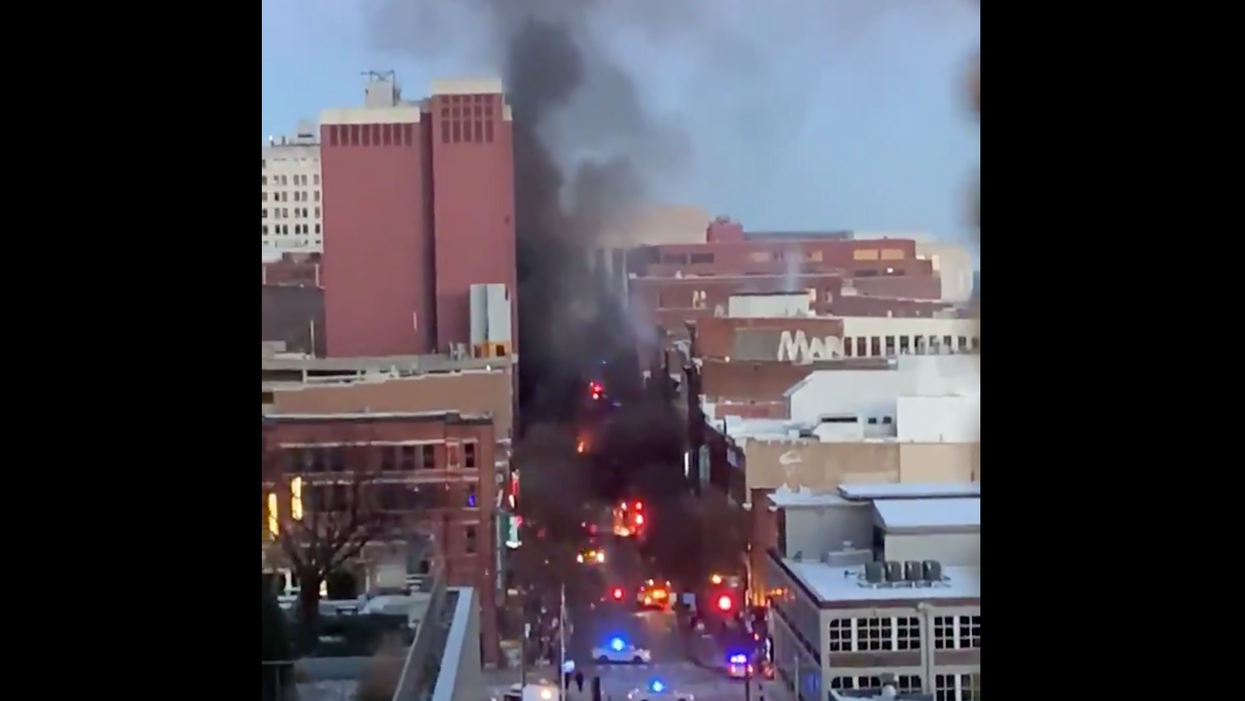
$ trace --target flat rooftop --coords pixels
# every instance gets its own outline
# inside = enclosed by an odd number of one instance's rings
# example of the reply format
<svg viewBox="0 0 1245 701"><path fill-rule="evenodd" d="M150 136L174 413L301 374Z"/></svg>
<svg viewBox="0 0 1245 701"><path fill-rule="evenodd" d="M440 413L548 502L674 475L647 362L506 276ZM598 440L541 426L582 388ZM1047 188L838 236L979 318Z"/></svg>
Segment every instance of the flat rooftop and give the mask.
<svg viewBox="0 0 1245 701"><path fill-rule="evenodd" d="M879 524L887 531L908 530L957 529L980 529L980 498L951 498L947 499L902 499L878 500L873 502Z"/></svg>
<svg viewBox="0 0 1245 701"><path fill-rule="evenodd" d="M891 587L885 586L875 587L864 583L864 566L840 567L827 565L817 561L798 561L784 558L783 563L786 569L805 584L821 604L832 603L874 603L883 601L908 602L980 599L980 568L949 566L943 568L944 582L940 585L920 587L902 586Z"/></svg>
<svg viewBox="0 0 1245 701"><path fill-rule="evenodd" d="M980 497L980 483L890 483L868 484L842 484L838 489L839 494L846 499L855 500L917 499L932 499L962 497Z"/></svg>
<svg viewBox="0 0 1245 701"><path fill-rule="evenodd" d="M455 359L442 355L413 355L409 356L393 356L340 358L262 357L262 371L349 372L369 371L444 372L475 370L496 370L509 367L517 362L517 356L507 356L492 358L475 358Z"/></svg>
<svg viewBox="0 0 1245 701"><path fill-rule="evenodd" d="M837 492L818 493L804 487L794 491L784 485L769 494L769 498L776 508L820 507L856 504L860 502L844 498Z"/></svg>

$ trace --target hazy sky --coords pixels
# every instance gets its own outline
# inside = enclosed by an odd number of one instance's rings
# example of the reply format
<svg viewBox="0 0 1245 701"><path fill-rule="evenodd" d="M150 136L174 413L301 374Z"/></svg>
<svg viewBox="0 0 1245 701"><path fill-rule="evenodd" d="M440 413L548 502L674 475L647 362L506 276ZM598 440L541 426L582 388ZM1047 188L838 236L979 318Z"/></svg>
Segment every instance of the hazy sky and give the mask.
<svg viewBox="0 0 1245 701"><path fill-rule="evenodd" d="M979 15L964 0L775 0L770 3L720 0L721 11L712 21L728 25L753 44L746 66L747 80L729 81L720 67L732 59L701 48L690 52L668 44L656 47L635 33L614 37L608 42L659 112L683 126L693 142L693 162L671 182L663 184L661 201L701 206L714 214L729 214L750 229L850 229L874 231L930 231L944 238L966 238L965 208L979 157L978 132L965 107L964 73L979 36ZM364 70L396 69L407 96L422 95L435 77L474 77L488 70L455 58L431 63L371 50L361 7L368 0L262 0L262 136L292 132L298 118L316 119L322 108L355 106L361 102ZM777 8L793 8L792 15L777 15Z"/></svg>

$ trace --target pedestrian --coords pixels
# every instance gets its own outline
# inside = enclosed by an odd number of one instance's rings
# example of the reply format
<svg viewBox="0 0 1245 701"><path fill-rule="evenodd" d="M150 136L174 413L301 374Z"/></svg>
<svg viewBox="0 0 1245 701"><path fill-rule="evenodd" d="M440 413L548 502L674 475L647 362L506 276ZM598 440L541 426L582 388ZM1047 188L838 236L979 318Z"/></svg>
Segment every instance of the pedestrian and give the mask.
<svg viewBox="0 0 1245 701"><path fill-rule="evenodd" d="M564 688L569 692L571 685L573 675L569 671L564 673Z"/></svg>
<svg viewBox="0 0 1245 701"><path fill-rule="evenodd" d="M576 686L579 693L583 693L584 681L584 676L582 671L576 671L574 675L575 679Z"/></svg>
<svg viewBox="0 0 1245 701"><path fill-rule="evenodd" d="M591 685L592 693L592 701L602 701L601 682L600 677L594 674Z"/></svg>

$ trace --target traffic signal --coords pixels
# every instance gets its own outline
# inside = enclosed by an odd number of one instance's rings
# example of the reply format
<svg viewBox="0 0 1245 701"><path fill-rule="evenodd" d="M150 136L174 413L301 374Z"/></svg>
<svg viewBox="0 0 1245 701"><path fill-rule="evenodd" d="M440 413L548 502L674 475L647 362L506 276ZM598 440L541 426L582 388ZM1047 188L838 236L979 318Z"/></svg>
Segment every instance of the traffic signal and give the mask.
<svg viewBox="0 0 1245 701"><path fill-rule="evenodd" d="M614 600L622 600L624 595L624 591L620 588L614 588L612 591L612 596Z"/></svg>
<svg viewBox="0 0 1245 701"><path fill-rule="evenodd" d="M717 599L717 608L723 612L730 612L734 607L734 603L732 597L724 594Z"/></svg>

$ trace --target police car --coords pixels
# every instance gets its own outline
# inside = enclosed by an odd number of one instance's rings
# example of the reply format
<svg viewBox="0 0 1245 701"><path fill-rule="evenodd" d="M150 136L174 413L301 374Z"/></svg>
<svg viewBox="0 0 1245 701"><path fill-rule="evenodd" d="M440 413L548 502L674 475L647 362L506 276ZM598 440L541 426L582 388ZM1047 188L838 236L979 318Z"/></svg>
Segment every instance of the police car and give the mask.
<svg viewBox="0 0 1245 701"><path fill-rule="evenodd" d="M747 655L743 654L734 654L728 657L727 672L729 677L735 679L743 679L752 676L753 672L753 666L749 661Z"/></svg>
<svg viewBox="0 0 1245 701"><path fill-rule="evenodd" d="M643 688L632 690L626 697L628 701L695 701L694 694L686 693L669 687L659 680L654 680Z"/></svg>
<svg viewBox="0 0 1245 701"><path fill-rule="evenodd" d="M626 642L621 638L612 638L605 647L595 647L592 653L594 660L599 663L619 663L646 664L651 662L651 652L646 649L636 647Z"/></svg>

